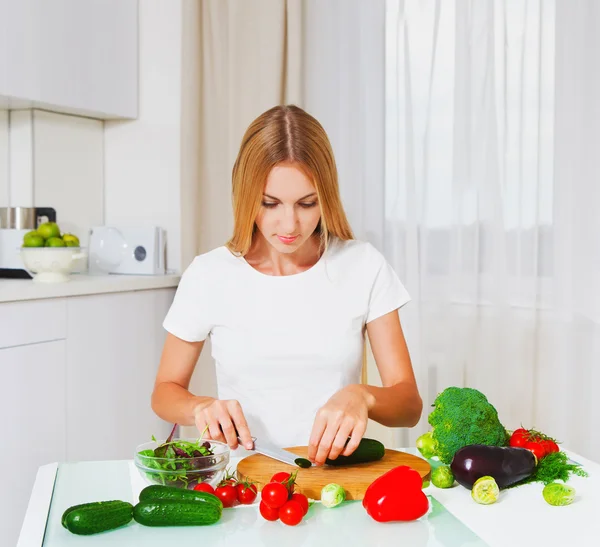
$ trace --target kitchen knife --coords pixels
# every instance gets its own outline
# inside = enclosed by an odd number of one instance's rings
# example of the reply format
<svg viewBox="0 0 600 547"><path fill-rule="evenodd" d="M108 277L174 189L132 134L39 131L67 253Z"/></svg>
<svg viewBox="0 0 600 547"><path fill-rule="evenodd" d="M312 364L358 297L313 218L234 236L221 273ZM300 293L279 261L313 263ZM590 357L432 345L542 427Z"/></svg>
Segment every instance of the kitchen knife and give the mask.
<svg viewBox="0 0 600 547"><path fill-rule="evenodd" d="M251 451L256 452L289 465L304 468L312 467L312 463L308 459L300 457L293 453L278 447L267 441L263 440L259 440L253 436L253 441L254 445ZM238 436L238 440L241 442Z"/></svg>

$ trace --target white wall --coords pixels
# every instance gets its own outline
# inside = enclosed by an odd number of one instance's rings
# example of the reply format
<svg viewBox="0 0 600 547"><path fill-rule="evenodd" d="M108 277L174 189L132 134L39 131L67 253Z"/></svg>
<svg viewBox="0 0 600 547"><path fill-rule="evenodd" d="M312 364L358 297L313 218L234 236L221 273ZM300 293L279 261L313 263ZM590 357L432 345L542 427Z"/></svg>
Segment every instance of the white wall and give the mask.
<svg viewBox="0 0 600 547"><path fill-rule="evenodd" d="M82 244L87 246L90 227L104 222L103 151L103 121L36 110L20 110L0 113L0 120L5 119L9 130L4 134L0 123L0 173L4 173L4 177L0 174L0 205L18 207L51 207L56 210L58 223L63 232L70 232L79 236Z"/></svg>
<svg viewBox="0 0 600 547"><path fill-rule="evenodd" d="M199 82L198 54L199 50L199 3L182 0L166 2L159 0L146 0L139 5L139 118L134 121L110 121L105 123L105 219L107 224L158 225L167 230L167 268L180 271L191 261L195 252L194 184L197 179L198 120Z"/></svg>
<svg viewBox="0 0 600 547"><path fill-rule="evenodd" d="M8 173L9 165L8 159L9 151L8 145L9 133L8 124L9 120L9 116L7 111L0 111L0 207L8 206L8 199L9 171Z"/></svg>
<svg viewBox="0 0 600 547"><path fill-rule="evenodd" d="M88 246L90 228L103 223L104 217L103 154L103 122L98 120L34 110L33 119L34 142L33 147L34 167L33 188L34 202L36 206L46 206L56 208L57 220L62 231L77 234L83 245Z"/></svg>

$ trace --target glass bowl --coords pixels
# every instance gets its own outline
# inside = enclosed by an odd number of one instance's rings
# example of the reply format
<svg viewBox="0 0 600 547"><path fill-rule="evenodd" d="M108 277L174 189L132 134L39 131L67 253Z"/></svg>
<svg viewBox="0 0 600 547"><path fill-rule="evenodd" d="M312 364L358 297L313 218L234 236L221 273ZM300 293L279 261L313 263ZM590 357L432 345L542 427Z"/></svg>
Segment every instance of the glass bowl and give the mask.
<svg viewBox="0 0 600 547"><path fill-rule="evenodd" d="M139 445L136 449L134 457L135 466L147 483L191 489L199 483L206 482L215 487L222 479L230 460L230 450L227 444L213 440L207 441L203 444L212 451L213 455L188 457L155 457L152 452L161 444L153 441ZM173 439L173 442L179 441L196 442L196 438Z"/></svg>

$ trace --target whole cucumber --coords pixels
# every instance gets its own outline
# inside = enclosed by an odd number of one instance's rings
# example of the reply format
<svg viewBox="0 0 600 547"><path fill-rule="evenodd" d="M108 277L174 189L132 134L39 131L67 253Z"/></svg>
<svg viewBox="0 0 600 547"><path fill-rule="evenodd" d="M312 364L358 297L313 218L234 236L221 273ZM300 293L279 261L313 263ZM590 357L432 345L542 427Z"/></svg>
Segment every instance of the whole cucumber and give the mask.
<svg viewBox="0 0 600 547"><path fill-rule="evenodd" d="M107 502L94 502L73 507L68 509L63 516L63 526L72 533L79 535L90 535L114 529L125 525L132 521L133 508L132 504L128 502L114 500Z"/></svg>
<svg viewBox="0 0 600 547"><path fill-rule="evenodd" d="M211 503L223 510L223 506L222 502L216 495L206 492L190 490L174 487L158 485L152 485L144 488L139 495L139 501L161 500L186 501L195 501L201 503Z"/></svg>
<svg viewBox="0 0 600 547"><path fill-rule="evenodd" d="M189 500L149 500L140 502L133 508L133 518L140 524L147 526L181 526L208 525L216 523L221 518L222 510L216 505L209 503L200 503Z"/></svg>

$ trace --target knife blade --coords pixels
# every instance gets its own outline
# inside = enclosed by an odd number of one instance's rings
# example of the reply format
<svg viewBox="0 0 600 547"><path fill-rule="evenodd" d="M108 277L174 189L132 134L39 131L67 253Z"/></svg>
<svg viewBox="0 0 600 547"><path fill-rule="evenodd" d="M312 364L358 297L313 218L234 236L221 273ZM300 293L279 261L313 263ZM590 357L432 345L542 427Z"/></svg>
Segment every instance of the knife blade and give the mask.
<svg viewBox="0 0 600 547"><path fill-rule="evenodd" d="M253 436L253 447L252 451L256 452L289 465L304 468L312 467L313 465L308 459L300 457L297 455L291 452L276 446L268 441L258 439Z"/></svg>

